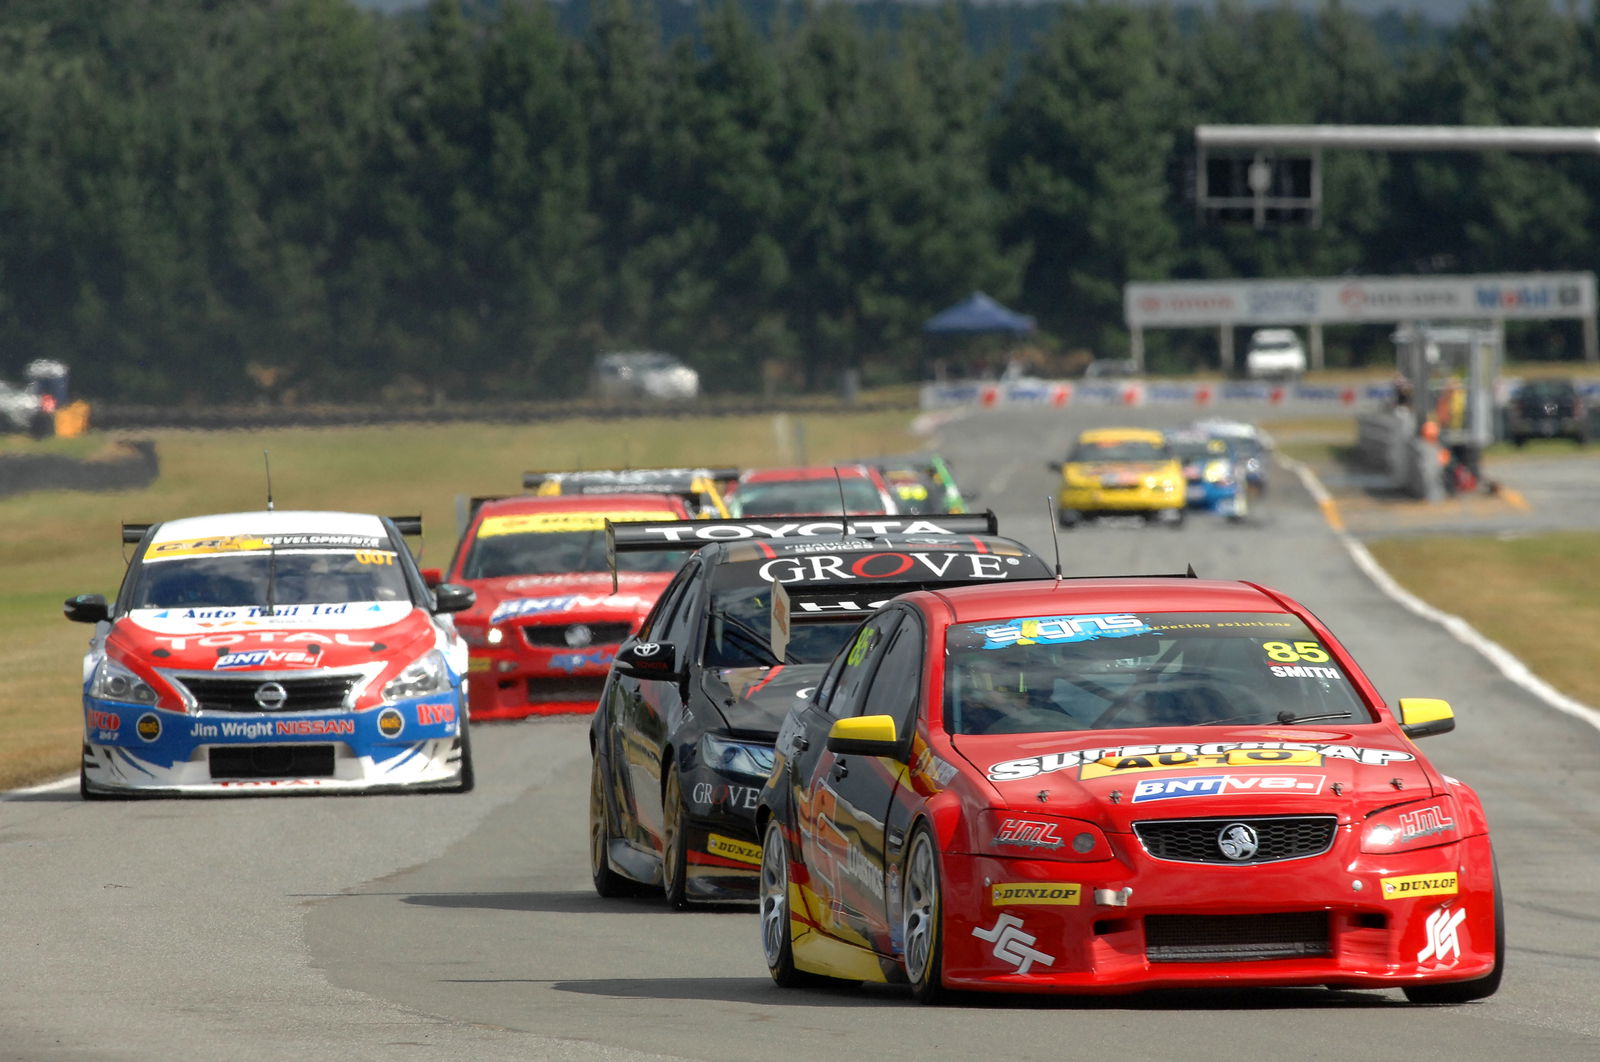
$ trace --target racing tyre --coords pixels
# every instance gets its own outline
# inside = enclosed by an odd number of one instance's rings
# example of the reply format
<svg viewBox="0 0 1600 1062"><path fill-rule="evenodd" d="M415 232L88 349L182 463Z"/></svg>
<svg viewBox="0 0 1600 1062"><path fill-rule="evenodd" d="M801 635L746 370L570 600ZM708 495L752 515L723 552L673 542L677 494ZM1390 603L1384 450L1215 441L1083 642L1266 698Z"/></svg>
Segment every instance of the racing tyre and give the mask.
<svg viewBox="0 0 1600 1062"><path fill-rule="evenodd" d="M759 910L763 952L771 978L778 986L786 988L804 987L828 982L830 978L798 969L794 964L789 907L790 896L789 863L786 843L780 822L775 816L767 822L763 841L759 888Z"/></svg>
<svg viewBox="0 0 1600 1062"><path fill-rule="evenodd" d="M1058 509L1057 514L1057 518L1059 526L1064 529L1071 529L1078 525L1081 519L1080 514L1074 510L1068 509Z"/></svg>
<svg viewBox="0 0 1600 1062"><path fill-rule="evenodd" d="M1420 1004L1459 1004L1487 998L1498 990L1503 976L1505 949L1503 902L1496 863L1493 876L1494 894L1495 959L1492 970L1482 978L1466 981L1432 984L1421 984L1404 987L1403 992L1408 1002Z"/></svg>
<svg viewBox="0 0 1600 1062"><path fill-rule="evenodd" d="M675 910L684 910L688 905L686 892L687 874L688 819L678 770L674 766L669 772L663 795L663 820L662 885L664 894L669 907Z"/></svg>
<svg viewBox="0 0 1600 1062"><path fill-rule="evenodd" d="M605 796L605 780L599 755L592 760L589 812L589 828L590 834L589 853L592 878L595 890L600 897L609 899L637 895L640 890L639 884L611 869L608 853L611 836Z"/></svg>
<svg viewBox="0 0 1600 1062"><path fill-rule="evenodd" d="M475 786L475 774L473 764L470 737L470 730L464 722L461 731L460 744L461 754L460 758L461 770L459 781L454 785L448 788L447 792L460 793L471 792Z"/></svg>
<svg viewBox="0 0 1600 1062"><path fill-rule="evenodd" d="M80 766L80 796L83 801L98 801L121 800L126 798L118 794L105 793L91 790L88 784L86 770Z"/></svg>
<svg viewBox="0 0 1600 1062"><path fill-rule="evenodd" d="M904 888L903 924L904 962L913 997L920 1003L928 1004L940 1001L945 992L942 981L942 942L943 928L942 889L939 853L931 831L926 824L920 824L914 832L908 851L903 874Z"/></svg>

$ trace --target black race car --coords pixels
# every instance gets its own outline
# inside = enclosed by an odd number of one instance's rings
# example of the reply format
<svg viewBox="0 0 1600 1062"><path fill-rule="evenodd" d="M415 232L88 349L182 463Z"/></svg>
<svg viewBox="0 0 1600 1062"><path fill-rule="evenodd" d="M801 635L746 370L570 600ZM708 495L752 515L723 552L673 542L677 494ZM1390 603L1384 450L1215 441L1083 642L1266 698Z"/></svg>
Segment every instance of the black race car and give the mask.
<svg viewBox="0 0 1600 1062"><path fill-rule="evenodd" d="M636 636L619 646L591 727L590 855L594 885L603 898L659 887L675 909L691 902L755 899L762 851L755 825L756 802L774 761L775 736L795 698L804 697L861 620L889 598L912 589L1051 578L1049 566L1023 545L997 536L993 514L852 518L846 527L839 521L786 518L609 525L614 553L712 543L696 551L663 593Z"/></svg>

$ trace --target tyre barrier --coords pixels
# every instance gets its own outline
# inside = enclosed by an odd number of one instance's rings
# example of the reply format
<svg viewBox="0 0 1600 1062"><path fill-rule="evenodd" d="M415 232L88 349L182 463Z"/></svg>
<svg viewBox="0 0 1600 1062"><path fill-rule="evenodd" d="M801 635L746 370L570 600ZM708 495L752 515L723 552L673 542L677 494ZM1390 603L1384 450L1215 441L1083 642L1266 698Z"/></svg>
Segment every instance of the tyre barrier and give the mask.
<svg viewBox="0 0 1600 1062"><path fill-rule="evenodd" d="M105 491L129 489L147 486L159 476L159 463L154 442L147 440L130 440L116 443L117 454L106 458L80 459L54 454L10 453L0 455L0 498L41 490Z"/></svg>
<svg viewBox="0 0 1600 1062"><path fill-rule="evenodd" d="M1320 404L1342 408L1392 398L1393 388L1388 384L1322 385L1301 383L1229 382L1166 383L1143 381L1088 383L1075 381L1017 380L923 385L920 406L925 410L963 406L991 407L1008 406L1062 407L1085 405L1138 407L1162 404L1190 405L1201 408L1223 402L1259 403L1270 406L1298 403Z"/></svg>

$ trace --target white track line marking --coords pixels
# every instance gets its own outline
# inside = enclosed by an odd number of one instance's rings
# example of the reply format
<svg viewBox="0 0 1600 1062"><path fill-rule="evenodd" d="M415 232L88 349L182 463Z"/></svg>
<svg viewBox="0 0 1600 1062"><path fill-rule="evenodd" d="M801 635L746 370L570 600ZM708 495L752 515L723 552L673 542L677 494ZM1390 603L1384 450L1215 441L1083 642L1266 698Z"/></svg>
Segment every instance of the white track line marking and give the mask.
<svg viewBox="0 0 1600 1062"><path fill-rule="evenodd" d="M1403 607L1423 618L1438 624L1459 641L1481 654L1509 680L1553 708L1578 719L1600 731L1600 711L1561 692L1539 677L1511 652L1479 632L1462 617L1444 612L1430 605L1405 589L1380 565L1363 544L1348 533L1336 516L1328 521L1336 536L1354 561L1380 590ZM1281 455L1277 460L1294 472L1325 514L1338 512L1335 503L1315 473L1305 463Z"/></svg>

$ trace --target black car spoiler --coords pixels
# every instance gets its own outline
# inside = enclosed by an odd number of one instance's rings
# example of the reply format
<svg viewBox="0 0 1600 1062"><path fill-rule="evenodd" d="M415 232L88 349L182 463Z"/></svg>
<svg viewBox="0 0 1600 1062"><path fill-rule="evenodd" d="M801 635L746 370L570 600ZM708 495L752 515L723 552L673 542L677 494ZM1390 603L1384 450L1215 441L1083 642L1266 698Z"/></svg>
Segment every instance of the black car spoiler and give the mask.
<svg viewBox="0 0 1600 1062"><path fill-rule="evenodd" d="M991 510L973 514L933 514L896 516L881 514L851 516L847 518L778 516L762 518L716 519L661 522L607 522L608 548L613 552L695 549L713 543L745 540L851 536L864 538L890 534L963 535L998 534L998 521Z"/></svg>
<svg viewBox="0 0 1600 1062"><path fill-rule="evenodd" d="M851 536L864 538L890 534L962 535L998 534L997 518L991 509L980 514L942 514L895 516L884 514L868 514L845 518L783 517L670 521L606 522L607 552L615 593L617 586L616 554L623 552L691 550L717 542Z"/></svg>

